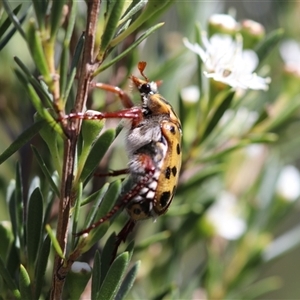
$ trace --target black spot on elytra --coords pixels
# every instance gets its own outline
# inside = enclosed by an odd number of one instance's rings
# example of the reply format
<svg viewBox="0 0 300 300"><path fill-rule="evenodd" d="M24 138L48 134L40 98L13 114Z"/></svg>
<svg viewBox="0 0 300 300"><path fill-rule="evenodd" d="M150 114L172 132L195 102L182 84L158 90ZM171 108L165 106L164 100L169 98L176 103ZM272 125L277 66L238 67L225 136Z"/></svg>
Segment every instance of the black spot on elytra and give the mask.
<svg viewBox="0 0 300 300"><path fill-rule="evenodd" d="M165 175L166 179L170 179L171 171L170 167L167 167L165 173Z"/></svg>
<svg viewBox="0 0 300 300"><path fill-rule="evenodd" d="M176 132L175 126L170 126L170 132L173 134L177 133Z"/></svg>
<svg viewBox="0 0 300 300"><path fill-rule="evenodd" d="M177 144L176 149L178 156L181 152L181 149L179 144Z"/></svg>
<svg viewBox="0 0 300 300"><path fill-rule="evenodd" d="M167 192L163 192L160 198L159 202L162 207L165 207L167 204L170 198L171 194L171 192L169 191L165 191Z"/></svg>
<svg viewBox="0 0 300 300"><path fill-rule="evenodd" d="M173 176L176 176L177 172L177 170L176 166L174 166L171 171L172 171Z"/></svg>

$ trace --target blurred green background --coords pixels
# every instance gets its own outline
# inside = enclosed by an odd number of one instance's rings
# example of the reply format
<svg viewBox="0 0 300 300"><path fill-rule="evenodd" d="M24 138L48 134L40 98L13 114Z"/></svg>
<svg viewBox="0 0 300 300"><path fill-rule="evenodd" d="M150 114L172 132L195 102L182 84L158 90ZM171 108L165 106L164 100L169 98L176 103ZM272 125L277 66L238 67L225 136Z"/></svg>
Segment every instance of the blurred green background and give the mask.
<svg viewBox="0 0 300 300"><path fill-rule="evenodd" d="M242 256L247 256L247 248L244 243L246 239L250 245L257 244L259 254L246 263L241 278L237 274L223 299L300 299L300 287L298 283L300 276L300 263L299 256L300 234L299 217L300 209L298 197L294 202L287 205L278 206L278 201L285 201L277 191L277 177L285 165L300 167L299 108L293 114L269 131L279 136L275 142L266 145L265 152L254 161L247 164L244 152L233 152L222 161L224 173L218 173L214 176L205 176L190 188L186 188L184 178L169 212L154 223L150 220L140 223L134 234L137 247L133 260L142 262L135 284L127 299L163 299L158 294L166 292L165 299L205 299L207 292L210 288L216 291L218 282L222 282L222 271L216 271L218 264L227 264L235 254L245 251ZM195 26L198 22L201 28L206 30L209 17L218 13L234 15L236 20L250 19L260 23L264 26L267 33L279 28L285 29L282 39L271 52L260 67L263 77L270 76L272 81L267 92L248 92L245 98L247 107L259 112L283 98L287 101L297 101L300 95L299 85L300 73L286 71L286 64L279 50L285 40L292 39L298 43L299 51L299 61L294 63L294 68L300 70L300 30L299 24L300 2L290 1L174 1L167 11L156 20L166 24L143 42L126 61L99 74L98 81L120 85L129 91L126 66L134 66L137 61L144 60L148 62L146 73L150 79L163 81L159 91L174 107L177 112L182 108L179 99L183 88L192 85L197 85L197 70L198 64L195 54L189 51L183 46L182 39L185 37L194 42L197 35ZM38 75L26 45L17 32L0 53L0 154L4 151L22 132L32 124L35 111L14 72L17 67L14 61L15 56L19 57L33 74ZM15 176L16 161L19 161L24 189L22 197L27 198L32 179L36 176L44 177L33 156L30 145L35 145L43 155L45 161L54 171L48 150L43 140L37 136L0 166L0 221L9 219L8 207L5 199L9 183ZM247 233L239 239L231 241L217 237L205 218L207 210L215 200L220 190L226 188L236 193L248 222ZM281 247L285 242L288 250L269 261L263 258L270 241L285 235L287 239L280 243ZM124 168L125 155L122 136L117 139L114 152L108 163L111 169ZM266 211L252 208L260 204L256 201L261 194L263 199L269 198L268 210L279 210L268 223L263 225L261 232L254 220L261 220L269 215ZM78 2L79 7L76 25L78 32L84 27L84 2ZM183 129L184 135L188 137L184 142L186 150L194 132L193 125L187 121ZM143 247L143 240L162 231L162 240ZM94 109L99 109L103 104L101 93L89 105ZM192 170L193 162L186 157L186 165L185 172ZM120 220L113 229L118 231L126 218L122 215ZM251 284L272 277L271 282L265 282L260 286ZM217 245L220 257L216 259L213 248ZM196 162L203 173L201 156ZM108 109L119 109L119 103L114 103ZM21 1L24 5L22 9L24 13L29 5ZM249 200L251 209L243 202ZM57 43L57 53L60 53L60 44ZM19 2L11 1L14 8ZM215 274L218 278L211 278L210 274ZM55 209L51 218L55 219ZM207 264L211 270L207 273Z"/></svg>

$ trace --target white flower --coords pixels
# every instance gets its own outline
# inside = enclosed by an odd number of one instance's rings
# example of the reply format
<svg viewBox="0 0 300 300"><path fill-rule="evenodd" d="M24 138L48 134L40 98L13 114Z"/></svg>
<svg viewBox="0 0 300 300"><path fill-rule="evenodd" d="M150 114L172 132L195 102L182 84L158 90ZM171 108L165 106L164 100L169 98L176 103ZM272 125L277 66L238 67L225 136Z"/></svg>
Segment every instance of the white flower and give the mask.
<svg viewBox="0 0 300 300"><path fill-rule="evenodd" d="M297 168L291 165L288 165L283 168L279 175L279 177L277 183L277 187L276 189L279 194L288 201L293 201L297 199L300 195L300 176L299 172Z"/></svg>
<svg viewBox="0 0 300 300"><path fill-rule="evenodd" d="M281 44L279 48L280 54L285 64L285 69L290 72L297 73L295 74L300 74L300 44L295 41L290 39L285 41Z"/></svg>
<svg viewBox="0 0 300 300"><path fill-rule="evenodd" d="M216 231L216 233L224 238L229 240L233 240L237 239L245 232L246 228L246 224L239 211L238 202L235 196L228 192L223 191L220 196L217 200L208 210L206 215L207 219L212 225Z"/></svg>
<svg viewBox="0 0 300 300"><path fill-rule="evenodd" d="M200 91L198 87L198 86L193 85L191 86L186 87L181 90L181 97L184 101L192 103L194 103L198 101L200 97Z"/></svg>
<svg viewBox="0 0 300 300"><path fill-rule="evenodd" d="M258 58L255 52L251 50L243 50L243 44L241 35L237 35L234 41L230 35L218 34L214 35L208 40L207 35L204 31L202 34L202 40L205 50L197 44L192 44L186 39L183 40L185 46L192 51L199 55L205 66L206 70L204 73L206 77L222 82L234 88L261 90L267 90L270 82L270 78L264 78L260 77L255 73L253 73L258 64Z"/></svg>

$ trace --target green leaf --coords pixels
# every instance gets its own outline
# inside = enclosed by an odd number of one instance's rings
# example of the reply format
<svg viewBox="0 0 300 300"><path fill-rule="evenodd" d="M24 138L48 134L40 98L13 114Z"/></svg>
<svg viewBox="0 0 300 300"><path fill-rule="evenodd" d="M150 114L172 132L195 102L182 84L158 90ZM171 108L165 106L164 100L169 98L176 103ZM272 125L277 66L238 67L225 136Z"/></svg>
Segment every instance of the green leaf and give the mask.
<svg viewBox="0 0 300 300"><path fill-rule="evenodd" d="M39 28L43 30L45 27L46 15L48 3L47 2L49 1L43 0L32 0L33 5L35 13L36 16L38 21L39 27Z"/></svg>
<svg viewBox="0 0 300 300"><path fill-rule="evenodd" d="M94 205L87 220L86 228L92 224L96 222L109 213L115 204L115 203L119 197L121 190L122 185L120 179L111 184L102 201L100 207ZM85 240L86 246L85 244L84 250L86 251L92 247L97 241L103 237L109 227L109 222L107 221L93 229L91 231L88 236ZM119 213L120 212L116 212L109 221ZM93 220L92 216L96 216Z"/></svg>
<svg viewBox="0 0 300 300"><path fill-rule="evenodd" d="M31 19L28 25L27 34L27 44L31 54L33 60L34 60L35 64L43 78L46 83L48 83L52 82L52 78L48 67L46 58L43 49L41 37L36 28L34 20Z"/></svg>
<svg viewBox="0 0 300 300"><path fill-rule="evenodd" d="M113 129L108 129L98 138L91 150L87 158L81 173L80 176L80 180L86 183L93 174L96 168L103 157L107 151L114 139L116 135L116 131Z"/></svg>
<svg viewBox="0 0 300 300"><path fill-rule="evenodd" d="M40 133L40 135L46 143L50 153L55 169L58 173L60 178L61 174L62 165L61 160L61 154L59 151L58 147L59 143L61 140L59 140L60 135L55 131L54 131L52 125L51 127L49 123L46 123L41 129L39 133ZM41 117L37 114L35 114L35 121L39 121Z"/></svg>
<svg viewBox="0 0 300 300"><path fill-rule="evenodd" d="M21 299L21 294L16 285L13 279L8 271L5 266L4 262L0 256L0 273L3 279L8 287L12 292L15 298L17 299Z"/></svg>
<svg viewBox="0 0 300 300"><path fill-rule="evenodd" d="M66 102L69 96L75 77L77 68L77 66L81 57L81 54L83 49L85 38L84 34L82 34L76 46L74 55L73 55L71 63L71 66L67 82L67 85L65 90L62 90L62 97L64 101L65 102ZM70 107L74 107L74 102L71 102L70 100Z"/></svg>
<svg viewBox="0 0 300 300"><path fill-rule="evenodd" d="M53 106L53 101L52 103L53 96L49 91L48 87L43 81L39 81L31 72L26 66L18 57L14 57L14 59L18 66L19 66L26 76L21 76L16 70L16 75L22 78L19 78L25 83L30 82L39 94L42 99L46 101L45 107L50 108L54 107Z"/></svg>
<svg viewBox="0 0 300 300"><path fill-rule="evenodd" d="M205 130L201 140L203 142L209 135L213 130L220 120L224 113L230 106L232 102L235 93L234 91L230 91L226 96L223 101L222 100L219 106L218 106L210 120Z"/></svg>
<svg viewBox="0 0 300 300"><path fill-rule="evenodd" d="M46 225L46 230L49 235L50 238L52 243L53 247L55 250L58 256L64 260L65 260L64 254L53 232L52 231L51 227L48 225Z"/></svg>
<svg viewBox="0 0 300 300"><path fill-rule="evenodd" d="M82 132L81 130L83 141L83 145L82 150L80 154L79 159L77 170L77 177L81 177L80 176L82 172L86 167L85 166L86 161L95 143L99 137L100 134L104 126L105 122L105 120L84 120L82 123ZM98 162L94 167L96 168L99 162L98 160ZM105 153L107 149L102 149ZM102 158L100 155L100 159ZM110 145L109 143L108 146Z"/></svg>
<svg viewBox="0 0 300 300"><path fill-rule="evenodd" d="M22 300L32 300L31 289L31 284L29 275L23 265L20 265L20 272L19 283L21 296Z"/></svg>
<svg viewBox="0 0 300 300"><path fill-rule="evenodd" d="M269 56L268 55L275 47L283 37L284 31L283 29L276 29L268 34L254 49L259 59L260 64L261 63L265 57Z"/></svg>
<svg viewBox="0 0 300 300"><path fill-rule="evenodd" d="M39 188L36 188L30 196L28 205L27 214L27 228L26 226L27 232L27 247L28 263L31 269L33 269L37 256L38 250L40 246L41 235L42 231L43 215L43 198Z"/></svg>
<svg viewBox="0 0 300 300"><path fill-rule="evenodd" d="M24 31L20 22L12 10L11 11L10 5L9 5L7 0L3 0L2 2L5 10L8 15L9 18L14 25L14 27L18 30L22 37L26 40L26 36Z"/></svg>
<svg viewBox="0 0 300 300"><path fill-rule="evenodd" d="M97 210L96 219L97 220L101 218L106 215L107 215L107 213L111 211L111 210L115 204L121 193L122 189L122 187L121 180L117 180L110 184L109 188L106 193L100 206Z"/></svg>
<svg viewBox="0 0 300 300"><path fill-rule="evenodd" d="M79 204L82 206L93 201L95 201L89 212L88 216L86 218L86 224L84 225L88 226L91 225L94 221L98 210L104 197L107 192L109 187L109 183L105 183L103 187L99 190L91 195Z"/></svg>
<svg viewBox="0 0 300 300"><path fill-rule="evenodd" d="M12 23L9 17L7 17L2 23L0 27L0 35L1 39L2 37L6 32L11 24ZM22 6L22 4L20 4L11 12L15 15L17 15L20 10Z"/></svg>
<svg viewBox="0 0 300 300"><path fill-rule="evenodd" d="M115 34L116 28L120 19L123 9L125 1L126 0L120 0L116 1L109 2L112 7L109 14L104 30L103 34L101 38L101 43L100 47L99 52L97 55L97 60L101 62L103 59L108 46L111 41L111 40Z"/></svg>
<svg viewBox="0 0 300 300"><path fill-rule="evenodd" d="M43 120L32 125L21 134L19 136L0 156L0 164L1 164L5 161L12 155L27 143L34 137L45 124L45 121Z"/></svg>
<svg viewBox="0 0 300 300"><path fill-rule="evenodd" d="M43 287L43 283L47 266L48 260L49 262L50 245L51 245L49 236L47 235L42 244L38 254L35 272L35 291L34 295L35 295L34 299L40 299L40 295Z"/></svg>
<svg viewBox="0 0 300 300"><path fill-rule="evenodd" d="M17 30L17 27L14 27L10 29L7 33L5 32L7 31L12 22L11 21L11 20L8 16L2 24L0 28L0 35L1 39L0 44L0 51L3 49L13 36ZM13 11L13 15L16 15L19 11L22 6L20 3ZM27 15L27 10L20 19L19 22L21 24L23 23ZM3 37L3 36L5 33L7 34Z"/></svg>
<svg viewBox="0 0 300 300"><path fill-rule="evenodd" d="M0 235L1 239L0 248L0 256L4 261L6 260L13 241L14 239L14 235L13 235L11 222L7 221L1 221L0 224Z"/></svg>
<svg viewBox="0 0 300 300"><path fill-rule="evenodd" d="M100 254L98 250L97 250L94 257L93 269L92 274L91 293L91 299L96 299L97 295L98 290L99 291L101 284L101 267Z"/></svg>
<svg viewBox="0 0 300 300"><path fill-rule="evenodd" d="M124 23L134 16L136 13L144 8L148 1L149 0L142 0L137 3L134 3L138 1L133 1L132 2L125 12L120 21L119 24L120 25Z"/></svg>
<svg viewBox="0 0 300 300"><path fill-rule="evenodd" d="M53 43L55 41L57 33L58 30L61 25L62 11L63 7L66 2L66 0L61 0L59 1L53 1L52 4L50 18L50 24L51 28L50 35L50 39Z"/></svg>
<svg viewBox="0 0 300 300"><path fill-rule="evenodd" d="M59 124L52 116L48 110L48 109L44 108L44 106L39 96L35 90L33 86L27 79L20 71L16 70L16 74L20 81L23 83L26 90L33 105L37 111L39 115L49 123L56 132L57 132L63 137L65 136L60 125Z"/></svg>
<svg viewBox="0 0 300 300"><path fill-rule="evenodd" d="M138 260L132 267L126 275L115 298L115 300L121 300L125 298L129 291L132 287L135 280L137 276L138 271L141 264L140 260L139 262Z"/></svg>
<svg viewBox="0 0 300 300"><path fill-rule="evenodd" d="M94 71L93 76L94 77L108 68L124 57L129 53L135 48L145 39L156 30L164 25L164 23L160 23L154 26L149 29L144 33L134 42L119 55L108 62L107 64L103 65Z"/></svg>
<svg viewBox="0 0 300 300"><path fill-rule="evenodd" d="M21 173L21 168L19 164L16 164L16 184L14 196L14 200L15 226L16 226L15 231L16 237L18 237L21 245L20 247L24 249L24 236L23 215L24 208L23 191L23 185Z"/></svg>
<svg viewBox="0 0 300 300"><path fill-rule="evenodd" d="M126 252L120 255L116 258L112 264L98 293L98 295L97 300L113 300L121 284L121 281L124 275L129 262L128 257L128 253Z"/></svg>
<svg viewBox="0 0 300 300"><path fill-rule="evenodd" d="M53 179L51 174L46 165L43 159L36 148L32 145L31 146L32 150L36 158L41 169L43 173L47 179L54 193L55 193L59 198L60 194L59 190Z"/></svg>
<svg viewBox="0 0 300 300"><path fill-rule="evenodd" d="M107 240L103 248L101 255L101 259L100 270L101 274L100 285L102 285L108 272L112 262L114 258L114 255L116 243L116 234L114 233L112 233Z"/></svg>
<svg viewBox="0 0 300 300"><path fill-rule="evenodd" d="M142 25L149 19L159 11L171 2L168 0L163 0L159 1L155 0L149 0L145 8L135 21L124 31L119 35L111 41L109 46L112 47L116 46L118 44Z"/></svg>

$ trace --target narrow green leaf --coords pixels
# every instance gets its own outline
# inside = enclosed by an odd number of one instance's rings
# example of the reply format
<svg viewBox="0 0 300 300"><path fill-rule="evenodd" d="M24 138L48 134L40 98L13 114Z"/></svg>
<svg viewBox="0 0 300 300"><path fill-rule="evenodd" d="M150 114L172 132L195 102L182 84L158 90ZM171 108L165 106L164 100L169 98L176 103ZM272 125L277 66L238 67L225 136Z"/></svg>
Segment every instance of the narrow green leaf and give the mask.
<svg viewBox="0 0 300 300"><path fill-rule="evenodd" d="M16 272L18 272L20 264L20 248L16 246L16 243L13 243L11 248L10 249L7 260L5 261L6 265L6 268L12 277L13 279L16 273L17 274Z"/></svg>
<svg viewBox="0 0 300 300"><path fill-rule="evenodd" d="M21 134L19 136L0 156L0 164L1 164L5 161L12 155L27 143L36 135L45 123L44 119L43 121L37 122L32 125Z"/></svg>
<svg viewBox="0 0 300 300"><path fill-rule="evenodd" d="M11 21L9 17L7 17L3 22L0 27L0 37L1 37L5 34L12 22ZM20 4L11 12L15 15L17 15L20 10L22 6L22 4Z"/></svg>
<svg viewBox="0 0 300 300"><path fill-rule="evenodd" d="M165 299L167 295L170 295L173 289L173 286L172 285L168 285L164 290L155 296L150 299L153 300L161 300ZM169 296L168 298L170 299Z"/></svg>
<svg viewBox="0 0 300 300"><path fill-rule="evenodd" d="M283 29L276 29L268 34L255 48L255 51L259 59L260 64L261 63L265 57L269 56L268 55L275 47L283 37L284 31Z"/></svg>
<svg viewBox="0 0 300 300"><path fill-rule="evenodd" d="M52 126L48 123L40 129L40 135L46 143L52 158L53 163L56 171L58 172L60 178L62 166L61 157L62 156L60 152L59 153L58 145L61 141L60 136L56 131L54 131ZM38 114L34 114L34 119L35 121L39 121L42 117Z"/></svg>
<svg viewBox="0 0 300 300"><path fill-rule="evenodd" d="M21 296L22 300L32 300L31 289L31 284L29 275L27 271L23 265L20 265L20 272L19 283Z"/></svg>
<svg viewBox="0 0 300 300"><path fill-rule="evenodd" d="M118 44L142 25L149 19L159 11L171 2L168 0L163 0L159 1L155 0L149 0L145 8L135 21L124 31L119 35L111 41L109 46L112 47L116 46Z"/></svg>
<svg viewBox="0 0 300 300"><path fill-rule="evenodd" d="M46 16L47 8L47 1L45 0L32 0L33 5L35 13L36 16L38 21L39 27L42 31L45 27Z"/></svg>
<svg viewBox="0 0 300 300"><path fill-rule="evenodd" d="M121 180L117 180L110 184L110 185L102 201L100 206L97 210L96 219L97 220L104 216L112 209L120 195L122 190L122 187Z"/></svg>
<svg viewBox="0 0 300 300"><path fill-rule="evenodd" d="M142 0L135 3L137 1L132 1L132 2L125 12L120 21L119 24L120 25L124 23L134 16L136 13L144 8L148 1L149 0Z"/></svg>
<svg viewBox="0 0 300 300"><path fill-rule="evenodd" d="M8 15L9 18L14 25L14 27L18 30L22 37L26 40L26 36L21 24L17 17L11 9L9 4L7 0L3 0L2 2L5 10Z"/></svg>
<svg viewBox="0 0 300 300"><path fill-rule="evenodd" d="M65 103L65 98L69 96L66 95L66 91L68 76L68 71L70 56L70 43L76 19L77 5L77 1L71 1L71 3L69 7L71 7L71 10L68 16L68 22L64 40L63 42L63 46L61 58L60 63L60 82L59 80L61 96L64 101ZM69 79L74 80L72 79L72 75Z"/></svg>
<svg viewBox="0 0 300 300"><path fill-rule="evenodd" d="M50 35L50 39L53 43L56 37L57 33L57 32L60 26L61 26L62 10L63 7L66 2L66 0L61 0L59 1L53 1L52 4L50 18L50 24L51 28Z"/></svg>
<svg viewBox="0 0 300 300"><path fill-rule="evenodd" d="M120 195L122 186L120 179L111 184L102 201L100 207L94 206L91 210L89 217L87 218L88 224L87 222L86 228L95 222L96 222L106 215L112 208L115 204ZM109 227L109 222L105 222L95 228L90 232L88 237L86 240L86 244L85 251L95 244L99 240L103 237ZM111 219L116 216L120 212L117 212ZM93 220L92 218L95 214L95 218Z"/></svg>
<svg viewBox="0 0 300 300"><path fill-rule="evenodd" d="M11 290L13 294L16 299L21 299L21 295L20 292L17 287L13 279L8 271L5 266L4 262L0 256L0 274L10 290Z"/></svg>
<svg viewBox="0 0 300 300"><path fill-rule="evenodd" d="M108 68L124 57L129 53L135 48L144 40L151 34L156 30L164 25L164 23L160 23L150 28L144 33L134 42L119 55L108 62L107 64L103 65L96 70L95 71L93 74L93 78L94 77Z"/></svg>
<svg viewBox="0 0 300 300"><path fill-rule="evenodd" d="M35 26L35 22L32 20L29 21L27 32L27 43L32 57L34 61L36 66L43 77L44 81L49 83L53 81L52 80L51 75L48 67L42 44L41 37L38 32Z"/></svg>
<svg viewBox="0 0 300 300"><path fill-rule="evenodd" d="M1 37L0 46L0 51L1 51L13 36L17 30L17 29L15 26L8 31L9 26L12 24L11 20L8 16L1 25L0 28L0 39ZM20 4L12 11L13 15L17 15L19 11L22 6L22 4ZM23 23L27 15L27 10L20 19L19 21L21 25ZM4 36L5 32L7 34Z"/></svg>
<svg viewBox="0 0 300 300"><path fill-rule="evenodd" d="M43 213L43 198L39 188L36 188L30 196L28 205L27 214L27 228L26 226L27 232L27 249L28 261L29 267L33 269L37 256L38 250L40 246L41 235L42 231Z"/></svg>
<svg viewBox="0 0 300 300"><path fill-rule="evenodd" d="M206 139L213 130L218 123L221 118L226 110L230 107L232 101L235 94L235 92L234 91L230 91L223 101L221 103L216 110L207 126L203 135L201 141L202 142Z"/></svg>
<svg viewBox="0 0 300 300"><path fill-rule="evenodd" d="M102 201L100 198L105 194L109 186L109 183L105 183L101 189L84 199L80 204L80 206L83 206L96 200L97 199L98 204L95 203L95 205L99 206L100 204L99 199Z"/></svg>
<svg viewBox="0 0 300 300"><path fill-rule="evenodd" d="M75 77L77 68L81 55L84 45L85 37L83 32L76 46L75 51L75 52L72 58L70 72L68 77L67 84L65 91L62 91L62 96L64 100L64 102L66 102L69 96ZM73 102L69 103L70 107L74 107L74 100L73 98Z"/></svg>
<svg viewBox="0 0 300 300"><path fill-rule="evenodd" d="M43 159L36 148L32 145L31 146L32 150L42 171L45 176L47 179L51 187L55 194L56 194L59 198L60 194L59 190L52 177L51 174L48 169Z"/></svg>
<svg viewBox="0 0 300 300"><path fill-rule="evenodd" d="M137 275L141 262L139 261L137 261L132 267L126 275L115 298L115 300L121 300L125 298L129 291L132 287Z"/></svg>
<svg viewBox="0 0 300 300"><path fill-rule="evenodd" d="M65 260L64 254L54 234L52 231L51 227L48 225L46 225L46 230L51 240L53 246L57 254L64 260Z"/></svg>
<svg viewBox="0 0 300 300"><path fill-rule="evenodd" d="M11 39L14 35L16 33L17 29L18 28L14 27L10 29L5 36L1 39L0 44L0 51L2 50ZM21 25L23 23L26 18L27 14L27 13L28 12L24 13L22 17L21 17L19 21Z"/></svg>
<svg viewBox="0 0 300 300"><path fill-rule="evenodd" d="M21 173L21 168L19 164L18 162L16 165L16 186L14 196L15 207L16 225L16 236L19 238L21 250L25 248L24 238L23 213L25 209L24 205L23 192L23 185Z"/></svg>
<svg viewBox="0 0 300 300"><path fill-rule="evenodd" d="M16 74L22 83L23 83L26 90L33 105L37 111L40 116L47 121L50 126L63 137L65 136L60 125L59 124L52 116L48 110L44 106L39 96L35 90L33 86L22 73L18 70L15 70Z"/></svg>
<svg viewBox="0 0 300 300"><path fill-rule="evenodd" d="M87 197L88 201L87 200L83 201L84 204L88 203L91 201L92 201L96 200L91 208L91 209L87 217L86 218L86 226L88 226L92 224L95 220L96 215L99 208L103 200L103 199L107 192L110 184L106 183L105 184L100 190L93 194L88 198ZM81 205L83 205L82 202Z"/></svg>
<svg viewBox="0 0 300 300"><path fill-rule="evenodd" d="M38 92L42 99L46 101L45 107L51 108L53 107L53 103L52 101L53 97L51 93L49 91L48 87L43 81L39 81L31 72L26 66L19 58L15 56L14 59L15 61L24 73L26 75L26 79L23 78L23 82L25 82L29 81L32 85ZM16 75L18 76L18 74L16 71Z"/></svg>
<svg viewBox="0 0 300 300"><path fill-rule="evenodd" d="M34 299L40 299L41 292L43 287L43 283L45 275L47 264L49 260L50 246L51 245L49 236L47 235L42 244L38 254L35 272L35 286Z"/></svg>
<svg viewBox="0 0 300 300"><path fill-rule="evenodd" d="M101 255L101 261L100 270L101 274L100 285L102 285L108 272L112 262L114 258L113 256L115 251L116 241L116 234L114 233L112 233L107 240L103 248Z"/></svg>
<svg viewBox="0 0 300 300"><path fill-rule="evenodd" d="M12 230L12 226L11 222L7 221L1 221L0 224L0 235L1 239L0 248L0 257L4 260L6 260L7 257L12 244L14 239L14 236Z"/></svg>
<svg viewBox="0 0 300 300"><path fill-rule="evenodd" d="M121 16L125 1L126 0L117 0L119 1L114 1L110 3L112 7L109 14L105 27L103 34L101 38L101 43L100 47L99 52L97 55L97 59L98 61L102 61L107 48L113 37L115 33L116 29L117 26Z"/></svg>
<svg viewBox="0 0 300 300"><path fill-rule="evenodd" d="M93 174L96 168L103 157L107 151L114 139L116 135L116 133L114 129L108 129L102 134L100 136L95 143L88 156L85 163L80 176L80 180L86 183Z"/></svg>
<svg viewBox="0 0 300 300"><path fill-rule="evenodd" d="M97 250L94 257L94 261L92 274L91 293L91 299L96 299L97 295L98 290L99 291L101 283L100 281L101 279L101 267L100 254L98 250Z"/></svg>
<svg viewBox="0 0 300 300"><path fill-rule="evenodd" d="M83 147L79 157L76 177L80 177L81 174L84 168L86 168L85 165L87 159L93 147L96 140L98 139L101 132L104 126L105 122L105 120L85 120L82 124L82 132L81 130L83 141ZM95 165L95 169L96 168L99 162ZM106 151L105 149L102 150ZM75 181L77 180L76 178Z"/></svg>
<svg viewBox="0 0 300 300"><path fill-rule="evenodd" d="M98 293L98 295L97 299L100 300L113 300L121 284L121 281L124 275L129 262L128 257L128 253L126 252L120 255L116 258L112 264Z"/></svg>

